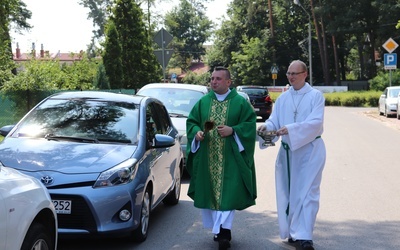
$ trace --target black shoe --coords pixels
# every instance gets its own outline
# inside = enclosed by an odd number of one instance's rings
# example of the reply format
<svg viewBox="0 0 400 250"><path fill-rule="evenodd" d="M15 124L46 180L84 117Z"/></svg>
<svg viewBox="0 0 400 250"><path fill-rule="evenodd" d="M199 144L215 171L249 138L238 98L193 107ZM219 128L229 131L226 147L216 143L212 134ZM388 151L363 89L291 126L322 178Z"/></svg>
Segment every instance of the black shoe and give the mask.
<svg viewBox="0 0 400 250"><path fill-rule="evenodd" d="M218 235L220 234L215 234L213 238L214 241L218 241Z"/></svg>
<svg viewBox="0 0 400 250"><path fill-rule="evenodd" d="M230 229L226 229L221 227L220 229L220 233L218 235L218 239L228 239L226 240L231 241L232 237L231 236L231 231Z"/></svg>
<svg viewBox="0 0 400 250"><path fill-rule="evenodd" d="M230 241L227 239L219 239L219 250L225 250L229 248L230 248Z"/></svg>
<svg viewBox="0 0 400 250"><path fill-rule="evenodd" d="M313 244L312 240L300 240L301 249L304 250L314 250Z"/></svg>
<svg viewBox="0 0 400 250"><path fill-rule="evenodd" d="M292 244L297 242L297 240L293 240L290 236L288 239L288 243L291 243Z"/></svg>

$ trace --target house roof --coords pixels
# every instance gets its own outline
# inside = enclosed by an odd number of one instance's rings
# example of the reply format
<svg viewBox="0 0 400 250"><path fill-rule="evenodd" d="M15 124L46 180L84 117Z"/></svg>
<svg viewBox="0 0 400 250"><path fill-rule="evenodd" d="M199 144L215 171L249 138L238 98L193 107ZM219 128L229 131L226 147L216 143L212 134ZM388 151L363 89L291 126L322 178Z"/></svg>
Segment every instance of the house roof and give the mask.
<svg viewBox="0 0 400 250"><path fill-rule="evenodd" d="M38 51L40 52L28 53L23 53L17 54L19 53L13 53L13 58L15 62L19 62L31 60L33 58L33 54L34 54L36 59L57 59L60 61L69 61L67 62L74 61L78 61L82 59L82 57L81 53L63 53L59 52L55 53L51 53L48 51Z"/></svg>

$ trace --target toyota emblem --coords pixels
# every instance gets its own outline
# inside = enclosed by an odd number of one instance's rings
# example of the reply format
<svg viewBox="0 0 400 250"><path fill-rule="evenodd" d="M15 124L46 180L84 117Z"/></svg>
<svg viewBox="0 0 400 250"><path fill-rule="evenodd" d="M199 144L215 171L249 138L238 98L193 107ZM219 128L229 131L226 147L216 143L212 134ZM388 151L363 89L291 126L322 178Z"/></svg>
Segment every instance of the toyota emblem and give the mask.
<svg viewBox="0 0 400 250"><path fill-rule="evenodd" d="M52 184L54 180L53 179L53 178L47 175L45 177L44 175L41 179L41 182L46 185L48 185Z"/></svg>

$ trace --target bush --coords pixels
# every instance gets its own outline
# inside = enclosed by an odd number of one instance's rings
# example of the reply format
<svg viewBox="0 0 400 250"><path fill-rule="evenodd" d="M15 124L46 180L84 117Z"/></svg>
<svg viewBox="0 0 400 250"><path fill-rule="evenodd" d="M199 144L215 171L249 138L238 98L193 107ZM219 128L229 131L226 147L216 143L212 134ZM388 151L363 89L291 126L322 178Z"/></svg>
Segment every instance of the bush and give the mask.
<svg viewBox="0 0 400 250"><path fill-rule="evenodd" d="M380 95L381 95L381 91L347 91L349 92L344 92L324 93L325 101L325 106L336 106L357 107L377 107ZM270 95L274 102L278 98L281 93L275 92L270 92Z"/></svg>

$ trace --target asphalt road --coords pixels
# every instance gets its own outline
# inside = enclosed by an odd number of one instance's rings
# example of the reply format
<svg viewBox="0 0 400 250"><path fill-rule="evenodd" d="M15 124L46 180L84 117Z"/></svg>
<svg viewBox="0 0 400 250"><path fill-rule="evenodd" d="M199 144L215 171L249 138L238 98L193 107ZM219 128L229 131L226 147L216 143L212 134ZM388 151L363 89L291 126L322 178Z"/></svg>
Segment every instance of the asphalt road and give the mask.
<svg viewBox="0 0 400 250"><path fill-rule="evenodd" d="M327 149L327 159L321 189L321 204L314 232L314 247L319 250L357 249L400 249L400 169L397 155L400 151L400 120L379 116L376 108L360 108L326 107L324 131L322 136L325 141ZM209 230L203 229L200 214L186 194L189 180L184 180L180 203L173 207L160 206L152 213L149 235L146 241L140 244L134 243L118 238L59 240L59 250L94 249L98 250L119 249L125 250L132 249L197 249L205 250L218 248L218 244L212 240L212 235ZM265 250L296 249L296 246L290 245L279 238L276 211L274 179L274 162L280 143L263 151L257 148L255 156L257 171L258 196L256 205L243 211L237 211L232 231L232 249L261 249Z"/></svg>

